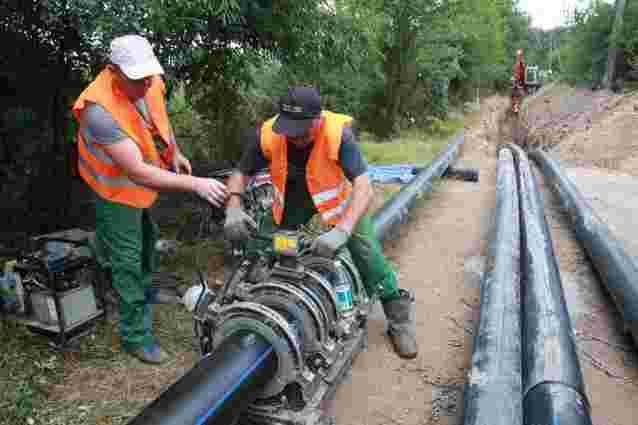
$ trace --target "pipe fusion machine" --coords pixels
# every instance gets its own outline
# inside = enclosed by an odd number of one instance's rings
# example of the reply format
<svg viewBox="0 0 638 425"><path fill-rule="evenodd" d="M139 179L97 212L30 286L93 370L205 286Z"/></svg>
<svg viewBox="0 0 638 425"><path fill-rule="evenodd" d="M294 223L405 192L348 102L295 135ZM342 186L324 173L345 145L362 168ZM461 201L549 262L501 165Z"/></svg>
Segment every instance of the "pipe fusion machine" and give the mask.
<svg viewBox="0 0 638 425"><path fill-rule="evenodd" d="M243 415L247 423L266 424L306 425L326 423L320 406L333 395L339 382L350 368L355 357L366 345L367 330L366 319L372 306L356 267L346 250L332 259L317 257L308 251L309 243L301 232L280 231L261 239L272 243L265 257L270 259L265 271L259 257L245 259L240 263L235 275L217 294L205 293L195 311L195 328L200 340L201 353L206 355L215 353L233 335L243 335L242 343L257 347L260 341L271 348L269 356L274 357L270 368L272 377L250 399L254 399Z"/></svg>
<svg viewBox="0 0 638 425"><path fill-rule="evenodd" d="M360 276L348 252L344 250L332 259L318 257L309 251L310 242L302 232L278 231L273 234L259 234L254 239L262 242L262 246L251 254L244 251L229 279L218 290L210 291L204 277L200 274L202 285L194 309L194 331L202 358L198 364L166 391L129 424L181 425L190 424L293 425L329 425L333 419L325 414L324 404L333 397L339 383L350 369L354 359L367 345L367 320L373 301L366 293Z"/></svg>

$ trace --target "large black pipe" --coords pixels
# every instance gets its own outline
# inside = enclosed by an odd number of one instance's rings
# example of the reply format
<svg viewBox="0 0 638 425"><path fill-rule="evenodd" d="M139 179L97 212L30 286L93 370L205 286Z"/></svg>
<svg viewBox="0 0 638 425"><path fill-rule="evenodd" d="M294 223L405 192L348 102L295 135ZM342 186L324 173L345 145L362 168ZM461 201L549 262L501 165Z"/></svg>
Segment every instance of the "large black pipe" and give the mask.
<svg viewBox="0 0 638 425"><path fill-rule="evenodd" d="M566 305L558 267L543 207L543 202L526 154L517 146L506 145L514 154L517 166L522 236L522 317L523 405L524 425L547 424L578 425L591 425L590 406L586 395L571 322Z"/></svg>
<svg viewBox="0 0 638 425"><path fill-rule="evenodd" d="M139 415L129 422L129 425L232 425L247 406L255 401L261 390L277 373L277 360L274 350L268 342L258 335L246 332L232 335L224 340L214 352L200 360L198 364L185 375L171 386L143 410Z"/></svg>
<svg viewBox="0 0 638 425"><path fill-rule="evenodd" d="M472 182L479 182L479 170L475 168L462 168L450 165L441 177L448 178L453 178L465 181Z"/></svg>
<svg viewBox="0 0 638 425"><path fill-rule="evenodd" d="M559 164L542 151L538 150L531 153L530 157L536 161L550 187L552 187L563 207L568 213L578 239L584 248L621 314L625 323L626 328L630 331L636 343L638 343L638 282L636 278L638 274L638 265L633 257L627 253L623 243L615 236L604 222L595 212L570 179L562 173Z"/></svg>
<svg viewBox="0 0 638 425"><path fill-rule="evenodd" d="M414 205L419 197L432 189L433 179L441 177L450 164L459 154L460 148L464 141L464 133L461 132L448 147L407 185L384 204L382 208L376 212L372 218L376 236L379 241L383 241L397 225L406 222L408 217L408 212Z"/></svg>
<svg viewBox="0 0 638 425"><path fill-rule="evenodd" d="M517 188L516 175L512 153L506 149L501 149L498 156L497 169L497 191L495 217L495 225L489 247L486 267L481 286L480 317L478 331L474 344L471 368L465 389L464 425L519 425L523 424L522 409L521 352L520 258L519 202Z"/></svg>

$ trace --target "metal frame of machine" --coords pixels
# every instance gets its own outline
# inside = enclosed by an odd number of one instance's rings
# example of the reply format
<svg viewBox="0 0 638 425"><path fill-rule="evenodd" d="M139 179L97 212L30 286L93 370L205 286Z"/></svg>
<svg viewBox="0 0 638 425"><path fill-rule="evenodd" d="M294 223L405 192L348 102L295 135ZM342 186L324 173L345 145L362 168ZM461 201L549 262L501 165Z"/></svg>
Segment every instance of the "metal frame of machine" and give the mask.
<svg viewBox="0 0 638 425"><path fill-rule="evenodd" d="M333 395L355 358L367 345L367 319L371 306L371 300L367 295L361 279L347 251L342 252L334 259L324 259L304 252L305 240L300 232L278 232L271 236L258 236L267 241L272 239L272 250L264 254L272 259L266 274L258 281L251 281L251 271L257 260L264 257L242 258L235 273L216 294L209 294L198 301L194 316L203 356L213 352L229 337L241 331L253 332L266 340L274 349L277 359L277 372L252 405L244 413L238 422L243 425L264 424L302 425L317 425L331 422L322 407ZM351 288L351 299L341 293L338 288L343 286Z"/></svg>
<svg viewBox="0 0 638 425"><path fill-rule="evenodd" d="M34 332L47 336L55 348L68 349L70 343L91 330L97 320L103 317L105 312L101 300L101 285L96 285L99 276L96 263L87 245L89 233L79 229L71 229L63 231L34 237L28 241L29 249L22 249L17 254L15 260L9 262L5 272L16 273L20 288L19 311L0 311L3 319L22 323ZM47 243L56 243L67 250L53 259L46 251Z"/></svg>

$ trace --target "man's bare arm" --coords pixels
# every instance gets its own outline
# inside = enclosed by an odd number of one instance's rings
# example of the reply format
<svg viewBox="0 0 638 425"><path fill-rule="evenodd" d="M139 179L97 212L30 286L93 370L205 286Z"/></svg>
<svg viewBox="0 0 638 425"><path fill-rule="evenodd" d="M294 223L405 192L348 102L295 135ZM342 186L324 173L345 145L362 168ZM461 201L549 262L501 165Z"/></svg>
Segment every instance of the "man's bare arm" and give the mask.
<svg viewBox="0 0 638 425"><path fill-rule="evenodd" d="M196 177L185 174L177 174L152 165L146 164L138 147L133 140L128 139L117 143L103 147L118 167L122 169L132 181L142 186L159 191L188 191L195 192L213 204L219 206L226 200L227 192L225 185L214 179Z"/></svg>
<svg viewBox="0 0 638 425"><path fill-rule="evenodd" d="M367 212L373 196L373 188L367 172L353 179L352 201L341 222L337 226L352 234L353 230L362 216Z"/></svg>

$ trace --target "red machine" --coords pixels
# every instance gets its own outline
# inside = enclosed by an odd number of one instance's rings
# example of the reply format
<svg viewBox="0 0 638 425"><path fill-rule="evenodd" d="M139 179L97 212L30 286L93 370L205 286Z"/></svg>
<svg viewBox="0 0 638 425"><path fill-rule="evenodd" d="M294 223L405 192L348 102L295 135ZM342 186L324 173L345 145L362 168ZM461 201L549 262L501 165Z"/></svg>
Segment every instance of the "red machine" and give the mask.
<svg viewBox="0 0 638 425"><path fill-rule="evenodd" d="M522 99L526 94L526 83L525 79L526 71L526 66L523 60L523 49L518 49L516 53L517 55L517 59L514 67L512 81L513 79L513 84L511 98L511 109L514 114L518 114L520 110L520 104Z"/></svg>

